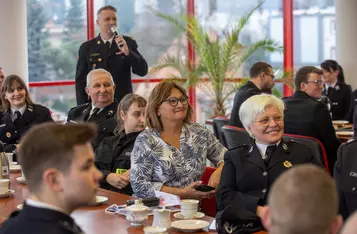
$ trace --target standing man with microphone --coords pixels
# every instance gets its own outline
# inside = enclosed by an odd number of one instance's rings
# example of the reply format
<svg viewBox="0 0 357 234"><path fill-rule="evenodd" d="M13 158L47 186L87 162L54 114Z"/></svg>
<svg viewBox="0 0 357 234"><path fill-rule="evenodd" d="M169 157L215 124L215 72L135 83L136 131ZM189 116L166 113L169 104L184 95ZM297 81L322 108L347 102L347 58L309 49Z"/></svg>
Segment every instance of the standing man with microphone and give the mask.
<svg viewBox="0 0 357 234"><path fill-rule="evenodd" d="M97 11L97 18L96 22L100 29L100 33L97 37L85 42L80 46L75 81L77 103L78 105L86 103L89 101L88 96L85 91L87 74L93 69L102 68L110 72L113 77L116 86L115 93L115 98L118 103L127 94L133 92L131 77L131 71L140 76L145 76L148 71L147 63L137 49L138 46L135 40L131 37L120 35L117 31L117 10L112 6L108 5L101 8Z"/></svg>

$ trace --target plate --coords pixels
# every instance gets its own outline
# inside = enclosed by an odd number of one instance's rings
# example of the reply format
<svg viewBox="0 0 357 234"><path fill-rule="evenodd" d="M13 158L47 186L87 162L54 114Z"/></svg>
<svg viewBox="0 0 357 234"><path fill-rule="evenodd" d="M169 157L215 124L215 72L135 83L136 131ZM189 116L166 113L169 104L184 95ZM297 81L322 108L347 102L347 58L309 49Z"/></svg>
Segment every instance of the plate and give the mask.
<svg viewBox="0 0 357 234"><path fill-rule="evenodd" d="M350 121L342 120L333 120L332 123L335 124L348 124L349 122Z"/></svg>
<svg viewBox="0 0 357 234"><path fill-rule="evenodd" d="M354 132L352 131L336 131L336 135L343 136L353 136L354 134Z"/></svg>
<svg viewBox="0 0 357 234"><path fill-rule="evenodd" d="M181 231L186 232L191 232L198 231L202 229L207 228L210 224L209 222L202 220L178 220L180 221L175 221L171 223L171 227L172 227Z"/></svg>
<svg viewBox="0 0 357 234"><path fill-rule="evenodd" d="M88 205L92 206L96 206L104 203L108 201L108 198L104 196L96 196L96 200Z"/></svg>
<svg viewBox="0 0 357 234"><path fill-rule="evenodd" d="M11 162L11 165L17 165L19 163L17 162Z"/></svg>
<svg viewBox="0 0 357 234"><path fill-rule="evenodd" d="M19 165L11 165L10 168L10 172L16 172L21 171L21 166Z"/></svg>
<svg viewBox="0 0 357 234"><path fill-rule="evenodd" d="M174 217L178 219L199 219L204 217L205 215L205 214L201 212L197 212L194 216L193 218L186 218L180 213L182 212L178 212L174 214Z"/></svg>
<svg viewBox="0 0 357 234"><path fill-rule="evenodd" d="M26 184L26 182L25 178L21 176L22 177L17 177L16 179L18 183Z"/></svg>
<svg viewBox="0 0 357 234"><path fill-rule="evenodd" d="M12 196L15 192L15 190L9 190L8 192L4 194L0 194L0 198L4 198Z"/></svg>
<svg viewBox="0 0 357 234"><path fill-rule="evenodd" d="M17 209L22 210L23 208L23 204L19 204L18 206L17 204Z"/></svg>

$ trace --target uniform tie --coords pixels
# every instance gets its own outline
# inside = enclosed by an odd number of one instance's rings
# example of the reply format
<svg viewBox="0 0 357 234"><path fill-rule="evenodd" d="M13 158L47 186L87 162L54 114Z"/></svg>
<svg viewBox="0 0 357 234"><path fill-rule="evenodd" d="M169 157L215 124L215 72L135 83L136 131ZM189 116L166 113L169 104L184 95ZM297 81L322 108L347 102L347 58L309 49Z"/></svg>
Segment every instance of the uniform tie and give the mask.
<svg viewBox="0 0 357 234"><path fill-rule="evenodd" d="M105 44L107 49L110 50L110 42L108 40Z"/></svg>
<svg viewBox="0 0 357 234"><path fill-rule="evenodd" d="M327 94L327 96L330 95L331 91L332 93L333 88L332 87L328 87L327 92L326 96Z"/></svg>
<svg viewBox="0 0 357 234"><path fill-rule="evenodd" d="M269 145L266 150L266 154L264 158L263 159L266 166L268 166L270 160L277 146L275 144L273 145Z"/></svg>
<svg viewBox="0 0 357 234"><path fill-rule="evenodd" d="M92 119L92 118L96 116L100 109L100 108L95 107L92 112L92 113L88 119L88 121Z"/></svg>
<svg viewBox="0 0 357 234"><path fill-rule="evenodd" d="M17 124L21 118L22 116L20 112L21 111L15 111L15 115L16 117L14 121L13 121L16 126Z"/></svg>

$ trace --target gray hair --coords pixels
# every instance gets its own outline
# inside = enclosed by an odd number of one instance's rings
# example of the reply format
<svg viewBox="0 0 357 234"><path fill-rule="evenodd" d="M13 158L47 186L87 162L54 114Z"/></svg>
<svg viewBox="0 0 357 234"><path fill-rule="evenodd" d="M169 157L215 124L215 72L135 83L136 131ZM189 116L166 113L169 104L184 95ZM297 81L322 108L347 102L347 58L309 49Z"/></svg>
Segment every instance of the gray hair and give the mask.
<svg viewBox="0 0 357 234"><path fill-rule="evenodd" d="M249 130L249 126L251 125L258 115L264 113L265 109L268 107L272 106L277 107L277 108L282 115L284 115L284 104L282 100L273 95L267 94L262 94L258 95L255 95L247 99L241 106L239 112L239 116L242 123L246 131L252 136L250 131Z"/></svg>
<svg viewBox="0 0 357 234"><path fill-rule="evenodd" d="M89 87L90 83L91 85L92 77L93 75L99 73L103 73L107 74L112 84L114 85L114 81L112 75L107 71L105 69L99 68L100 69L95 69L91 71L87 74L86 83L86 87Z"/></svg>

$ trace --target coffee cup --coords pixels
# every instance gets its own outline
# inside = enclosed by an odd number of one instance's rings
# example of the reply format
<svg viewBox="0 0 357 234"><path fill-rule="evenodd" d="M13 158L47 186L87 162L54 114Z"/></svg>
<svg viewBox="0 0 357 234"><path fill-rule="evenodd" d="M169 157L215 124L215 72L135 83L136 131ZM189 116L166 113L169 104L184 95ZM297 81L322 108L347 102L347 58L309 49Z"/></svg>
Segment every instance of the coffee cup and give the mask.
<svg viewBox="0 0 357 234"><path fill-rule="evenodd" d="M0 179L0 194L4 194L8 193L9 189L9 185L10 181L9 179Z"/></svg>
<svg viewBox="0 0 357 234"><path fill-rule="evenodd" d="M148 226L144 228L144 233L147 234L167 234L168 232L167 233L167 228L159 226Z"/></svg>
<svg viewBox="0 0 357 234"><path fill-rule="evenodd" d="M185 199L181 200L181 214L186 218L192 218L197 214L198 210L199 201L198 200L190 199Z"/></svg>
<svg viewBox="0 0 357 234"><path fill-rule="evenodd" d="M13 153L5 153L8 159L10 167L12 165L13 159Z"/></svg>

